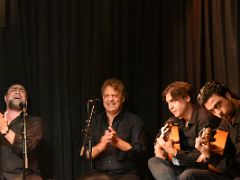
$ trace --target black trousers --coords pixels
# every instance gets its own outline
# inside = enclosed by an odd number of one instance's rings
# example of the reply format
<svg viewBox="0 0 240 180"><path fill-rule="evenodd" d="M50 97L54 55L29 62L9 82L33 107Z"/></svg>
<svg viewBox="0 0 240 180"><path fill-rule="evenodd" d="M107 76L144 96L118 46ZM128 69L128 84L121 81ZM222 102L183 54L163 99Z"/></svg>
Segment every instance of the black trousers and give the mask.
<svg viewBox="0 0 240 180"><path fill-rule="evenodd" d="M220 174L218 174L213 172L207 171L209 170L193 169L188 169L183 172L178 176L178 180L231 180L231 178L229 178Z"/></svg>
<svg viewBox="0 0 240 180"><path fill-rule="evenodd" d="M87 175L78 177L76 180L141 180L141 178L136 174L122 174L114 175L110 175L103 173L94 173L91 175Z"/></svg>

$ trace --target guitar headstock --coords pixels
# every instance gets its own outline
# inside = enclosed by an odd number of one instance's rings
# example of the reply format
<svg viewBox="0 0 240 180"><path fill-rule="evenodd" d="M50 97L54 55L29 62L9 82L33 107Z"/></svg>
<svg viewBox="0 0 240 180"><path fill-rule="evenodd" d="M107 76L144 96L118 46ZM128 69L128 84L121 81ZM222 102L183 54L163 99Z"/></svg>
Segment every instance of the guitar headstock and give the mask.
<svg viewBox="0 0 240 180"><path fill-rule="evenodd" d="M172 120L170 119L166 121L165 122L161 128L159 132L156 136L155 142L156 144L156 139L160 137L160 136L163 137L164 140L167 141L169 137L171 132L171 128L173 125Z"/></svg>
<svg viewBox="0 0 240 180"><path fill-rule="evenodd" d="M164 125L161 129L161 135L165 141L168 141L170 136L170 134L172 130L172 128L174 124L172 119L167 120L164 124Z"/></svg>

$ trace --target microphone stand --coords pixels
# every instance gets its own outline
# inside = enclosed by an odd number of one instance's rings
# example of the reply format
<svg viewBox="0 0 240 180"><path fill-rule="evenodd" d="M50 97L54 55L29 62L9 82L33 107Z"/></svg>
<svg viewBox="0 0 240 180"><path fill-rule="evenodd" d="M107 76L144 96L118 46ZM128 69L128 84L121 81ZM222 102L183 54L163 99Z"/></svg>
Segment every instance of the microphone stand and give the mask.
<svg viewBox="0 0 240 180"><path fill-rule="evenodd" d="M93 169L92 162L92 143L91 130L92 132L91 124L94 112L95 112L95 103L92 103L91 111L89 114L89 103L92 101L88 101L87 106L88 116L88 120L86 121L87 125L86 123L86 128L83 130L85 133L83 144L83 145L81 149L80 155L83 156L83 153L86 142L88 141L88 145L89 161L88 159L89 163L90 174L92 174Z"/></svg>
<svg viewBox="0 0 240 180"><path fill-rule="evenodd" d="M24 106L23 107L23 127L24 125L23 132L23 152L24 158L23 162L24 166L23 171L23 180L25 180L26 174L28 167L28 159L27 144L27 120L26 116L27 118L27 109L26 105Z"/></svg>

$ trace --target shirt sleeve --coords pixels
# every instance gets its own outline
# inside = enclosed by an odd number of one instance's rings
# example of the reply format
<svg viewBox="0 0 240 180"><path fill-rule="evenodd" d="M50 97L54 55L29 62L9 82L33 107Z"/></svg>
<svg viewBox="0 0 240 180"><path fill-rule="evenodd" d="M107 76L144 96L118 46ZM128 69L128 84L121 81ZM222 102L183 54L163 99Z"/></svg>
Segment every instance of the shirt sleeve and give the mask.
<svg viewBox="0 0 240 180"><path fill-rule="evenodd" d="M208 164L204 163L200 163L196 162L196 161L201 154L198 150L195 149L194 144L193 147L189 147L188 149L184 151L182 150L178 150L175 158L178 159L180 166L188 166L193 167L206 168ZM200 107L198 114L198 120L194 126L193 127L195 132L196 133L192 135L197 137L198 135L198 134L204 127L211 126L212 121L216 121L219 120L214 118L216 117L214 117L204 109L201 109Z"/></svg>
<svg viewBox="0 0 240 180"><path fill-rule="evenodd" d="M136 121L133 122L131 132L128 133L131 133L131 139L129 143L130 143L132 147L131 149L127 151L123 151L119 150L117 154L117 159L120 160L127 159L131 161L136 161L136 162L142 158L144 154L146 149L146 133L143 127L143 123L142 120L139 119L136 123Z"/></svg>

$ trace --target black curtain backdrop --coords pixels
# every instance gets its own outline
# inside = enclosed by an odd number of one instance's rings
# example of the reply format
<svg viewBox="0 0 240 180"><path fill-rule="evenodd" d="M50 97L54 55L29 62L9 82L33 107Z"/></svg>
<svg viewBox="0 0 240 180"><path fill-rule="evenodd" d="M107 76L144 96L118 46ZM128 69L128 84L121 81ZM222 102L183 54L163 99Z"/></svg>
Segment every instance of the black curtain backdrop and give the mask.
<svg viewBox="0 0 240 180"><path fill-rule="evenodd" d="M149 142L153 142L154 137L159 127L169 115L166 105L161 101L161 92L166 85L172 81L181 80L191 83L195 89L196 95L202 85L208 80L214 79L226 83L235 93L239 94L240 90L239 76L240 72L239 59L239 17L240 13L238 0L33 0L6 0L6 27L0 29L0 84L1 110L5 107L3 102L4 90L12 82L21 81L27 88L30 96L29 113L43 117L44 121L44 140L41 144L42 148L41 169L46 176L60 180L66 180L73 179L79 175L86 173L88 165L79 157L79 150L83 136L82 132L87 118L86 111L86 104L88 99L100 97L100 87L105 78L116 77L124 81L128 90L128 97L125 106L131 111L142 117L149 135ZM150 152L154 151L151 145Z"/></svg>

